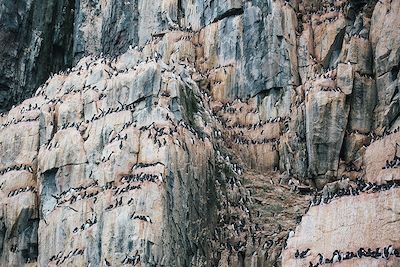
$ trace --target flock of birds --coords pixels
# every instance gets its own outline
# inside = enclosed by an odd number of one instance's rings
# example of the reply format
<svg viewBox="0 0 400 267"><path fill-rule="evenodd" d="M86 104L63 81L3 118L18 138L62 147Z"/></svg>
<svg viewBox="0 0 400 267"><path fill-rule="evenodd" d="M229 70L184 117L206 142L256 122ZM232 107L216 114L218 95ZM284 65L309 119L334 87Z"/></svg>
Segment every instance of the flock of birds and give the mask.
<svg viewBox="0 0 400 267"><path fill-rule="evenodd" d="M320 90L325 92L329 91L330 92L337 92L342 93L343 91L338 87L321 87L321 88Z"/></svg>
<svg viewBox="0 0 400 267"><path fill-rule="evenodd" d="M268 144L272 144L272 150L275 151L276 151L279 145L280 141L280 140L275 138L271 139L264 138L260 140L258 140L247 138L241 136L237 136L234 138L234 142L237 144L253 145Z"/></svg>
<svg viewBox="0 0 400 267"><path fill-rule="evenodd" d="M128 184L126 187L118 188L112 183L107 184L98 191L87 193L87 188L99 186L95 183L86 187L71 188L58 196L54 196L60 205L66 202L74 203L77 200L94 197L102 190L114 189L114 195L118 195L133 189L140 189L140 185L137 187ZM400 186L400 181L389 182L385 185L380 185L371 183L367 183L361 180L357 182L357 188L351 188L340 190L336 193L323 198L323 196L315 196L311 202L311 206L319 205L321 203L328 203L335 198L347 195L357 195L361 192L374 192ZM390 246L382 250L378 249L374 251L361 249L356 253L351 252L343 253L335 251L332 257L328 259L319 254L321 260L315 265L310 262L310 266L316 267L320 264L333 263L357 257L389 258L392 254L399 258L399 251ZM128 175L122 177L120 181L123 183L140 182L152 182L163 181L163 176L145 173L140 174ZM267 123L275 123L284 122L291 119L290 117L285 118L277 117L251 125L234 124L233 126L228 125L226 121L222 121L223 126L227 128L247 128L248 130L260 128ZM128 105L120 103L120 106L104 110L100 109L100 113L96 114L89 120L86 123L92 122L112 113L128 110L132 110L136 107L134 103ZM77 249L68 253L64 256L62 252L51 257L49 261L56 261L56 264L61 264L71 257L84 254L84 249ZM254 140L238 137L234 142L238 144L259 144L272 143L276 146L280 144L278 139L272 139ZM171 128L168 133L162 128L158 128L154 126L155 134L150 133L148 137L152 137L156 138L166 134L172 135L177 132L177 128ZM96 216L93 220L89 219L79 227L77 227L72 231L76 233L80 230L84 230L90 227L97 222ZM136 255L132 257L126 256L122 263L136 265L140 260L140 255ZM152 223L151 218L145 215L137 215L133 213L130 218ZM82 123L73 122L62 124L59 129L64 129L72 127L78 129ZM234 246L228 243L226 245L230 250L239 251L245 247L245 244L239 242ZM244 222L240 221L233 223L233 229L238 233L244 229ZM310 249L303 251L296 251L295 258L305 258L310 254ZM0 125L0 129L12 124L16 124L25 120L23 116L19 121L14 120L4 124ZM231 176L228 182L232 187L238 185L240 181ZM122 205L122 196L116 199L116 203L109 206L111 209ZM182 121L177 124L188 129L197 135L196 131ZM321 91L333 91L342 92L339 88L322 87ZM320 12L342 12L342 8L332 8ZM237 110L227 105L224 110L229 113L234 114ZM335 79L329 73L320 77L328 79ZM122 138L118 133L116 140L121 141L126 140L126 135ZM36 106L29 106L25 111L29 111L38 108L37 103ZM117 76L120 72L114 70L108 75L113 76ZM19 189L9 193L15 195L24 189ZM327 18L327 22L334 22L337 18ZM124 129L133 124L133 122L124 124ZM149 127L141 128L142 131L149 130ZM392 166L392 162L388 162L385 166ZM109 266L111 265L105 258L105 264ZM28 165L28 171L32 172L32 168ZM314 15L324 14L317 11ZM38 118L32 119L28 119L24 121L37 120ZM82 69L74 69L79 73ZM4 170L0 170L0 174L4 174ZM395 164L398 167L398 158ZM5 114L0 114L2 118ZM220 131L217 135L221 136ZM7 171L12 170L8 167Z"/></svg>
<svg viewBox="0 0 400 267"><path fill-rule="evenodd" d="M338 87L331 87L323 86L319 88L319 91L324 92L334 92L343 93L342 89ZM307 97L309 94L314 88L313 86L310 87L305 90L305 96Z"/></svg>
<svg viewBox="0 0 400 267"><path fill-rule="evenodd" d="M394 134L400 131L400 126L397 127L393 130L388 130L383 133L383 135L377 135L373 133L370 134L371 138L371 143L375 142L376 141L381 140L387 136L393 134Z"/></svg>
<svg viewBox="0 0 400 267"><path fill-rule="evenodd" d="M133 190L137 190L141 189L141 184L130 184L133 183L138 183L163 181L162 175L156 175L143 172L139 174L121 176L120 182L122 183L122 186L116 186L114 181L108 182L102 186L99 186L97 180L94 182L87 186L81 186L74 188L70 188L64 191L58 195L52 194L51 196L57 200L57 206L67 203L72 204L80 200L94 198L95 203L98 195L102 192L109 190L113 191L113 196L117 196ZM111 204L105 209L108 210L118 207L122 204L121 198L117 200L115 205Z"/></svg>
<svg viewBox="0 0 400 267"><path fill-rule="evenodd" d="M38 110L39 110L41 106L38 105L38 103L32 104L30 103L27 107L25 106L22 107L20 111L20 114L23 114L31 111ZM6 117L7 113L1 112L0 113L0 118L2 118ZM14 108L15 108L15 106L11 107Z"/></svg>
<svg viewBox="0 0 400 267"><path fill-rule="evenodd" d="M393 160L386 160L385 165L385 166L381 168L383 169L389 169L396 168L400 167L400 157L396 155Z"/></svg>
<svg viewBox="0 0 400 267"><path fill-rule="evenodd" d="M115 204L112 204L112 203L108 205L105 209L105 211L109 211L118 207L121 207L123 204L123 196L119 197L121 198L116 198L115 200Z"/></svg>
<svg viewBox="0 0 400 267"><path fill-rule="evenodd" d="M311 261L309 261L309 267L317 267L321 265L328 264L334 264L345 260L349 260L355 258L360 259L364 257L368 257L376 259L388 259L393 256L400 258L400 250L393 247L393 245L388 246L383 248L383 249L378 247L374 251L370 248L366 249L362 248L359 249L355 252L350 251L344 252L337 250L334 251L332 257L328 258L318 252L319 261L315 264ZM304 259L311 256L311 250L312 249L308 248L303 251L296 250L294 254L294 259ZM292 238L296 234L291 229L288 235L288 239Z"/></svg>
<svg viewBox="0 0 400 267"><path fill-rule="evenodd" d="M21 193L28 192L30 192L37 193L37 189L35 187L31 186L26 186L28 187L21 188L14 190L13 190L8 193L8 197L12 197L17 195Z"/></svg>
<svg viewBox="0 0 400 267"><path fill-rule="evenodd" d="M86 186L72 187L66 190L61 192L59 195L55 194L50 195L57 200L57 206L61 205L68 202L71 204L78 200L92 198L92 197L96 197L100 192L99 190L95 190L92 192L88 192L87 189L96 188L98 187L98 182L99 181L95 180L93 182ZM104 186L100 187L100 189L107 190L107 189L111 189L111 185L107 182Z"/></svg>
<svg viewBox="0 0 400 267"><path fill-rule="evenodd" d="M243 112L243 106L238 108L231 105L233 104L228 102L223 104L218 111L214 111L213 115L218 122L222 125L225 130L236 130L231 137L235 144L246 145L253 145L272 144L272 151L277 151L280 143L280 140L276 138L269 138L255 139L251 137L245 137L245 129L246 131L261 129L269 124L277 123L281 123L285 125L291 121L291 117L280 117L270 118L266 120L260 120L256 123L250 124L246 124L235 121L236 122L231 123L231 119L223 117L226 113L233 114ZM214 130L214 136L218 138L222 138L222 132L219 130ZM251 109L249 113L255 113L259 112L255 109ZM262 135L265 129L263 129L260 134ZM242 102L239 100L237 101L240 103Z"/></svg>
<svg viewBox="0 0 400 267"><path fill-rule="evenodd" d="M79 232L79 231L83 231L89 228L95 224L97 223L97 217L95 216L94 215L92 219L90 219L90 218L85 221L85 223L83 223L80 227L76 227L73 229L73 233L75 234Z"/></svg>
<svg viewBox="0 0 400 267"><path fill-rule="evenodd" d="M357 130L353 130L351 131L347 130L346 133L348 135L356 134L357 135L363 135L370 138L370 144L375 143L373 142L381 140L387 136L397 133L400 129L400 126L399 126L392 130L387 130L381 135L377 135L377 134L372 132L368 133L363 133ZM365 144L364 147L366 147Z"/></svg>
<svg viewBox="0 0 400 267"><path fill-rule="evenodd" d="M330 192L324 195L321 191L321 193L315 193L313 198L310 202L310 207L315 206L322 204L329 204L333 199L338 198L345 196L356 196L362 193L374 193L400 187L400 180L395 180L387 181L383 184L379 184L370 182L367 182L360 178L356 179L356 185L354 188L350 185L347 189L339 189L336 193Z"/></svg>
<svg viewBox="0 0 400 267"><path fill-rule="evenodd" d="M227 129L236 129L234 128L240 129L255 130L259 128L261 128L268 124L277 123L281 123L289 122L291 121L291 117L277 117L273 118L270 118L265 121L261 120L259 122L252 124L243 124L239 122L236 122L232 124L228 124L229 120L228 119L222 120L222 125Z"/></svg>
<svg viewBox="0 0 400 267"><path fill-rule="evenodd" d="M15 125L24 122L31 122L38 121L40 115L35 116L37 117L31 118L25 118L25 116L23 116L19 119L17 119L13 118L13 119L5 123L1 124L0 125L0 129L3 129L11 125Z"/></svg>
<svg viewBox="0 0 400 267"><path fill-rule="evenodd" d="M13 171L28 171L29 173L33 173L33 169L31 165L30 165L18 164L20 165L16 165L1 169L0 171L0 175L3 175L8 172Z"/></svg>
<svg viewBox="0 0 400 267"><path fill-rule="evenodd" d="M116 189L113 193L114 196L117 196L124 193L134 190L139 190L141 189L141 185L140 184L138 185L127 184L125 187L120 187Z"/></svg>
<svg viewBox="0 0 400 267"><path fill-rule="evenodd" d="M114 195L118 195L133 189L141 188L138 186L128 185L121 188L117 188L112 184L107 184L104 188L100 186L100 190L91 190L98 186L97 182L96 182L87 186L82 186L75 188L71 188L63 192L59 195L53 195L53 197L57 199L57 206L68 202L68 203L72 204L79 200L95 197L103 190L111 189L115 190ZM154 126L146 127L142 127L141 131L149 130L149 137L159 137L165 134L173 135L173 134L178 132L177 127L184 127L197 135L196 131L182 121L179 121L177 126L166 131L166 128L158 128ZM144 173L125 176L121 178L121 182L125 183L150 181L150 182L162 181L162 176ZM112 113L127 110L132 110L135 106L134 104L126 105L120 103L118 107L105 110L100 109L100 113L96 114L89 120L86 123L92 122ZM51 257L49 261L55 261L56 264L62 264L71 257L83 254L83 250L77 250L67 253L65 256L60 253ZM73 233L80 232L78 231L87 229L97 222L97 217L93 220L89 219L79 227L74 228ZM71 123L65 123L59 126L57 130L61 130L69 128L74 128L79 129L83 122L73 122ZM140 255L130 257L126 257L122 263L125 264L136 264L140 259ZM152 221L149 216L133 214L131 217L132 220L141 220L152 223ZM122 205L122 197L116 199L116 203L106 208L114 208ZM117 140L120 141L126 140L127 135L121 137L118 133L116 139L111 140L113 141ZM57 147L57 143L53 144L50 143L47 148ZM124 128L130 127L133 123L125 123ZM10 171L14 168L9 168L4 170L3 172ZM8 124L15 123L19 123L16 121L12 121ZM21 167L15 167L18 171ZM129 202L133 201L132 197ZM31 108L26 109L31 111ZM154 134L150 131L155 131ZM110 266L109 262L106 265ZM11 192L10 195L15 193Z"/></svg>
<svg viewBox="0 0 400 267"><path fill-rule="evenodd" d="M302 16L303 23L308 23L308 24L316 20L317 24L320 24L324 22L331 23L337 20L340 14L343 14L345 6L345 2L339 5L335 4L332 1L330 4L326 5L326 4L317 10L311 10L308 12L304 14L297 14ZM284 1L288 2L287 0Z"/></svg>
<svg viewBox="0 0 400 267"><path fill-rule="evenodd" d="M383 248L377 248L373 250L370 248L367 249L361 248L356 252L349 251L347 252L342 252L338 250L334 250L332 257L327 258L320 253L318 254L319 260L317 263L309 262L309 267L317 267L321 265L328 264L334 264L342 261L349 260L355 258L360 259L364 257L369 258L379 259L383 259L387 260L394 256L395 257L400 258L400 253L399 249L394 248L392 244L388 246ZM298 255L298 249L295 256ZM310 254L303 257L304 258Z"/></svg>
<svg viewBox="0 0 400 267"><path fill-rule="evenodd" d="M141 220L147 222L152 223L152 221L150 217L146 215L136 215L136 213L134 213L129 217L133 220Z"/></svg>
<svg viewBox="0 0 400 267"><path fill-rule="evenodd" d="M140 256L138 251L137 250L136 255L132 256L126 256L122 262L120 263L125 264L136 266L140 261Z"/></svg>
<svg viewBox="0 0 400 267"><path fill-rule="evenodd" d="M83 255L85 251L85 249L81 249L77 248L74 250L72 250L65 254L64 255L64 251L62 251L57 254L50 257L49 262L51 262L55 261L56 266L57 265L65 263L64 262L72 257L76 256Z"/></svg>
<svg viewBox="0 0 400 267"><path fill-rule="evenodd" d="M141 173L139 174L132 174L123 176L120 180L122 183L129 182L127 183L134 182L146 182L144 181L156 183L157 181L162 182L163 182L163 178L161 174L157 175L149 173Z"/></svg>
<svg viewBox="0 0 400 267"><path fill-rule="evenodd" d="M92 122L100 119L110 114L118 112L126 111L131 110L129 111L134 111L137 104L137 102L135 102L128 104L124 104L118 101L119 105L120 106L115 107L111 107L106 110L103 110L100 108L99 107L100 113L93 115L93 117L89 120L86 121L86 123Z"/></svg>

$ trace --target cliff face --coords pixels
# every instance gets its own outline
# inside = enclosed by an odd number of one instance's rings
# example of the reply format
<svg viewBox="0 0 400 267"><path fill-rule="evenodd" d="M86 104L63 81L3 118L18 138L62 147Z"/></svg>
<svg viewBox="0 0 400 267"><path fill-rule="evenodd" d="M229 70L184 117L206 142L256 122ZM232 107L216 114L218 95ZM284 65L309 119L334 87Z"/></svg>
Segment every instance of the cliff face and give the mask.
<svg viewBox="0 0 400 267"><path fill-rule="evenodd" d="M0 23L1 27L0 36L0 43L1 47L0 58L0 113L8 110L14 105L33 95L37 88L41 84L48 78L50 73L54 73L72 65L73 59L73 46L74 1L39 1L31 0L17 1L7 0L0 3Z"/></svg>
<svg viewBox="0 0 400 267"><path fill-rule="evenodd" d="M400 247L398 230L400 172L399 127L400 1L369 1L242 1L238 0L176 1L71 1L4 1L0 6L0 59L0 109L10 110L0 116L0 266L7 266L316 266L335 258L334 266L399 266Z"/></svg>

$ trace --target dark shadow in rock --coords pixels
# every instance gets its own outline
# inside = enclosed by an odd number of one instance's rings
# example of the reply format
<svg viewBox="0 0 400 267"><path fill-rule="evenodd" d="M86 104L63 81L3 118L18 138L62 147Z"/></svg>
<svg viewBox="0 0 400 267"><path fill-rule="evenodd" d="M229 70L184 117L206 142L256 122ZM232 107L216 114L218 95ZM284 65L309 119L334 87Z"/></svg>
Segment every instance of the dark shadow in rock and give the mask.
<svg viewBox="0 0 400 267"><path fill-rule="evenodd" d="M57 192L56 181L56 177L58 170L58 168L54 168L45 172L41 175L42 183L43 187L40 198L41 198L41 204L40 208L41 214L42 217L46 217L48 213L49 213L53 210L57 203L55 196Z"/></svg>

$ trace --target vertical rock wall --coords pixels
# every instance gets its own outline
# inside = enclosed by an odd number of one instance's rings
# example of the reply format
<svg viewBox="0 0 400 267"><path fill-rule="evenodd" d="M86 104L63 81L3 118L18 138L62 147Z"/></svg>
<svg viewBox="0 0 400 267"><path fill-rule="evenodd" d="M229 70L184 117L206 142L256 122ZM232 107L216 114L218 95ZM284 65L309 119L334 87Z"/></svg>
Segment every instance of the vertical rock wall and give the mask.
<svg viewBox="0 0 400 267"><path fill-rule="evenodd" d="M9 111L0 115L0 265L11 266L117 266L126 265L149 266L306 266L319 264L319 253L327 258L364 248L373 250L390 246L399 247L391 234L397 226L398 148L398 94L399 48L398 31L400 4L391 0L373 1L221 1L97 1L4 1L0 6L0 43L2 47L0 69L0 109ZM397 266L395 254L385 258L360 257L341 261L338 266ZM295 236L286 241L288 232L296 227ZM300 258L294 255L308 249L309 253ZM360 236L354 242L347 237L354 234ZM34 92L33 97L10 109ZM302 219L309 199L312 204ZM364 185L357 194L351 191ZM361 223L363 227L357 230L354 226ZM317 200L328 202L316 205Z"/></svg>

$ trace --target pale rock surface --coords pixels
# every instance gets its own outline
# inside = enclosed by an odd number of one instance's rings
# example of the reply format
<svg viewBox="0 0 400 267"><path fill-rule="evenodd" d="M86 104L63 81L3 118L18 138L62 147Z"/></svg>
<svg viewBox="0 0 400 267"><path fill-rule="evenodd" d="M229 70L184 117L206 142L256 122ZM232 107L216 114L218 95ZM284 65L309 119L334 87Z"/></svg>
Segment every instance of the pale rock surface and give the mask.
<svg viewBox="0 0 400 267"><path fill-rule="evenodd" d="M334 250L342 252L352 251L355 253L361 248L370 249L383 248L391 244L395 247L399 246L398 242L399 238L397 229L399 218L398 212L400 208L398 200L400 196L400 189L393 189L384 192L369 194L363 193L358 196L353 196L343 197L337 200L333 200L330 204L311 207L307 213L303 218L300 226L296 228L295 235L288 240L288 247L283 252L282 256L283 266L308 266L310 261L315 265L319 262L318 252L331 260ZM367 258L346 260L331 266L399 266L400 260L392 255L389 259L381 259ZM303 251L310 247L310 255L301 260L294 257L296 250ZM357 214L357 221L354 221L354 214Z"/></svg>
<svg viewBox="0 0 400 267"><path fill-rule="evenodd" d="M399 144L400 132L396 132L386 136L383 138L374 142L366 149L365 154L366 175L365 177L369 182L383 183L386 181L395 180L399 178L400 174L400 168L385 168L387 160L392 161L396 155L399 156L400 149L398 145Z"/></svg>
<svg viewBox="0 0 400 267"><path fill-rule="evenodd" d="M385 184L399 180L399 167L384 167L398 156L399 127L399 1L313 1L168 0L158 1L47 1L24 1L19 5L7 0L0 7L0 42L2 46L0 80L0 109L8 112L0 115L0 266L106 266L108 261L113 266L133 265L140 266L309 266L309 262L318 263L318 252L330 258L335 250L356 252L360 247L375 249L391 245L398 249L399 190L396 186L377 192L361 192L357 195L338 196L339 191L355 185L360 177L370 183ZM357 258L336 263L331 266L398 266L398 258L392 255L389 259ZM328 203L308 207L313 194L335 195ZM295 259L295 251L308 249L312 254L303 259ZM291 228L296 234L286 241Z"/></svg>

